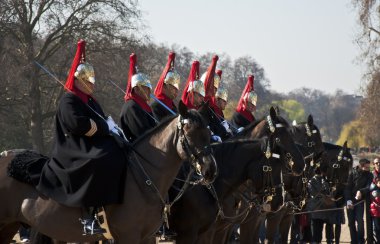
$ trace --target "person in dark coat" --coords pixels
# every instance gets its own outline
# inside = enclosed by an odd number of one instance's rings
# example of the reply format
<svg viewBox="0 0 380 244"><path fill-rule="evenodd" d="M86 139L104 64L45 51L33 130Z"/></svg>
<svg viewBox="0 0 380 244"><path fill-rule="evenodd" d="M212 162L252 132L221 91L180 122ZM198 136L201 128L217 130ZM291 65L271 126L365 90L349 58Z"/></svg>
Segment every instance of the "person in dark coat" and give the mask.
<svg viewBox="0 0 380 244"><path fill-rule="evenodd" d="M198 109L200 105L204 102L205 93L203 81L199 80L199 61L193 61L187 81L184 89L182 95L181 99L188 109Z"/></svg>
<svg viewBox="0 0 380 244"><path fill-rule="evenodd" d="M130 58L130 66L124 105L123 105L120 117L121 125L123 131L125 135L130 142L133 142L147 131L156 126L157 122L153 115L152 110L148 103L150 99L150 95L152 88L151 84L149 80L145 74L136 72L136 55L131 53Z"/></svg>
<svg viewBox="0 0 380 244"><path fill-rule="evenodd" d="M323 164L316 168L314 177L309 182L307 187L311 198L308 202L307 209L310 211L333 208L336 204L329 198L330 192L330 186L326 176L327 172L328 166L327 164ZM321 243L322 239L322 233L324 224L332 223L331 217L329 212L315 212L310 214L311 222L312 243Z"/></svg>
<svg viewBox="0 0 380 244"><path fill-rule="evenodd" d="M252 113L256 110L257 96L256 92L254 90L254 75L249 75L247 83L243 91L236 109L231 120L231 124L239 131L236 132L238 132L243 128L250 124L251 122L255 121L255 117Z"/></svg>
<svg viewBox="0 0 380 244"><path fill-rule="evenodd" d="M96 208L110 204L119 204L123 202L123 197L125 180L126 160L124 149L119 146L114 137L117 132L116 125L111 118L107 119L102 109L98 103L92 96L95 81L94 70L92 66L85 62L85 41L79 40L77 50L65 88L68 92L64 94L59 103L55 119L55 143L50 159L43 167L37 189L43 194L66 206L83 208L83 214L84 234L100 234L104 233L95 219Z"/></svg>
<svg viewBox="0 0 380 244"><path fill-rule="evenodd" d="M161 103L154 101L151 105L153 112L153 114L158 121L160 121L165 117L173 115L169 110L162 105L164 104L172 111L176 114L177 112L177 108L175 105L173 100L176 99L179 90L180 78L179 74L174 70L175 53L170 51L168 61L158 82L155 89L154 94Z"/></svg>
<svg viewBox="0 0 380 244"><path fill-rule="evenodd" d="M219 69L217 74L215 70L218 59L217 54L213 58L211 63L206 72L202 75L201 79L204 84L205 90L205 101L208 102L209 107L208 116L210 130L211 130L213 135L212 140L217 141L221 141L227 139L232 135L227 131L230 131L228 122L224 118L222 110L218 107L216 98L215 96L220 84L222 71Z"/></svg>
<svg viewBox="0 0 380 244"><path fill-rule="evenodd" d="M364 233L364 202L362 201L369 192L373 177L372 173L370 171L370 161L364 158L359 160L359 166L355 167L350 174L348 179L348 183L345 189L345 198L347 205L347 216L351 239L351 243L365 244Z"/></svg>

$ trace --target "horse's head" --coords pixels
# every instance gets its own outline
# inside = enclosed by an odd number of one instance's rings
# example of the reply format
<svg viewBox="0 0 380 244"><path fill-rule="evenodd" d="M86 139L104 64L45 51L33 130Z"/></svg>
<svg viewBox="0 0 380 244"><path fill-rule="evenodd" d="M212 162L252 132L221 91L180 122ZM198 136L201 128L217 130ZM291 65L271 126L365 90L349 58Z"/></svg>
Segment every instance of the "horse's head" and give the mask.
<svg viewBox="0 0 380 244"><path fill-rule="evenodd" d="M177 150L181 158L190 162L194 167L197 173L203 176L204 183L211 183L215 178L217 174L217 166L210 147L210 139L211 135L206 123L200 113L195 110L188 110L186 106L180 101L179 106L178 128L180 136L177 145Z"/></svg>
<svg viewBox="0 0 380 244"><path fill-rule="evenodd" d="M316 159L314 158L320 157L324 150L324 148L321 136L319 129L314 123L312 115L309 115L308 118L307 122L305 122L295 125L293 125L291 130L293 137L295 141L296 142L305 147L306 147L308 155L312 155L312 158Z"/></svg>
<svg viewBox="0 0 380 244"><path fill-rule="evenodd" d="M333 194L336 195L334 192L340 190L337 188L343 188L347 183L348 177L353 164L353 158L350 152L350 148L347 147L347 140L342 147L337 145L330 145L336 147L329 149L329 147L326 143L326 150L325 155L321 163L323 164L327 164L327 178L330 184L331 189Z"/></svg>
<svg viewBox="0 0 380 244"><path fill-rule="evenodd" d="M300 175L303 171L305 164L303 156L297 146L292 136L290 131L290 127L286 120L282 117L278 115L273 107L270 107L270 114L266 117L265 122L261 122L263 129L261 129L261 133L265 133L269 138L269 140L272 144L273 150L276 150L276 146L280 148L280 155L287 158L288 167L294 175Z"/></svg>

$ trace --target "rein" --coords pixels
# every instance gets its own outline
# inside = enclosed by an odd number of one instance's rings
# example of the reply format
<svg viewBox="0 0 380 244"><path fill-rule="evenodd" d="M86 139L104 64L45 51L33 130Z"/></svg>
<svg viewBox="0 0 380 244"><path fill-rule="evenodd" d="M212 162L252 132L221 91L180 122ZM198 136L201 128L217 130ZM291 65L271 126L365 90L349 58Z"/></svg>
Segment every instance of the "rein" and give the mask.
<svg viewBox="0 0 380 244"><path fill-rule="evenodd" d="M160 200L163 206L164 206L162 216L163 214L163 220L169 229L168 215L173 204L178 201L185 191L189 185L188 181L192 172L191 170L188 176L185 183L176 197L171 203L164 199L156 185L154 183L142 164L141 163L137 156L149 163L151 162L139 152L135 148L131 147L136 162L139 170L142 174L145 179L145 184L153 189L156 194ZM181 115L179 115L178 120L177 129L180 133L179 134L181 144L187 155L187 157L191 159L191 164L199 175L201 175L201 167L198 162L199 156L211 152L205 152L205 150L202 150L194 154L190 146L187 138L184 132L183 125L190 122L186 119L181 119ZM131 165L136 167L135 164L131 164Z"/></svg>
<svg viewBox="0 0 380 244"><path fill-rule="evenodd" d="M272 152L270 148L270 140L268 140L266 150L264 153L266 159L262 166L263 176L263 192L256 194L261 197L254 197L252 200L243 193L239 191L241 197L248 205L244 210L234 216L225 216L224 212L218 196L215 189L214 185L212 183L206 186L215 200L218 207L218 212L215 218L215 222L219 217L232 223L233 223L240 219L240 222L243 222L247 218L250 211L254 206L262 206L263 204L267 204L273 200L273 197L276 193L276 188L281 188L283 197L284 200L284 191L283 176L281 169L281 184L275 185L273 181L272 171L272 167L267 163L271 157L278 159L280 158L280 155ZM276 212L280 210L284 205L284 201L282 205L278 210L269 212ZM261 207L258 211L262 211ZM261 202L259 199L262 197ZM273 144L276 142L274 140Z"/></svg>

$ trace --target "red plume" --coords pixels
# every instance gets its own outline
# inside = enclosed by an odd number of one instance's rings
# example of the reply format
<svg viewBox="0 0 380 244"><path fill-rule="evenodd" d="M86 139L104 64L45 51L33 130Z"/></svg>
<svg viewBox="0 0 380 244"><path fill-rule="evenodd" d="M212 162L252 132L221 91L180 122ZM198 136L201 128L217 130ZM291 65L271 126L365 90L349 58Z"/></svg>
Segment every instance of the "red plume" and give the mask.
<svg viewBox="0 0 380 244"><path fill-rule="evenodd" d="M211 100L214 96L214 80L216 65L218 60L218 56L216 54L214 57L213 55L212 61L209 67L208 67L204 83L205 89L205 101L207 101Z"/></svg>
<svg viewBox="0 0 380 244"><path fill-rule="evenodd" d="M249 113L244 109L245 101L244 99L246 94L254 90L254 77L253 75L249 75L248 78L246 85L239 100L239 102L237 106L236 111L240 113L244 116L251 121L254 121L253 120L253 115L250 113ZM251 119L252 117L252 120Z"/></svg>
<svg viewBox="0 0 380 244"><path fill-rule="evenodd" d="M189 95L190 95L187 91L190 84L192 82L197 79L199 79L199 65L200 67L199 61L193 61L190 71L189 76L186 83L185 87L183 91L182 98L183 103L189 108L194 108L193 104L192 97L190 99Z"/></svg>
<svg viewBox="0 0 380 244"><path fill-rule="evenodd" d="M154 94L157 98L161 96L162 93L163 95L163 89L164 81L168 72L170 71L173 66L174 68L175 54L174 52L170 52L169 54L167 63L159 79L155 89L154 92Z"/></svg>
<svg viewBox="0 0 380 244"><path fill-rule="evenodd" d="M132 77L135 73L136 75L136 67L137 57L133 52L130 56L130 63L128 77L126 92L124 99L127 100L131 98L132 89L131 87Z"/></svg>
<svg viewBox="0 0 380 244"><path fill-rule="evenodd" d="M68 91L73 91L74 87L74 79L75 79L74 75L79 64L85 62L85 46L86 42L84 40L80 39L77 44L77 48L75 56L71 66L70 72L65 85L65 89L70 90Z"/></svg>

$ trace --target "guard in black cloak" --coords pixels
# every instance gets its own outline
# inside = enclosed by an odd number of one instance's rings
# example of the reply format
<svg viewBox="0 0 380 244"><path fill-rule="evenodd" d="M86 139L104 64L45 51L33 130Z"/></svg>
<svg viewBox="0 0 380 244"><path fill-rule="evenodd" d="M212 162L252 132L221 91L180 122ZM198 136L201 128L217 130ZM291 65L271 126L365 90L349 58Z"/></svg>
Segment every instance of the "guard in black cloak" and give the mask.
<svg viewBox="0 0 380 244"><path fill-rule="evenodd" d="M231 120L231 124L236 128L237 128L237 132L238 132L245 127L255 120L255 118L253 114L252 113L256 110L257 96L256 92L254 90L254 76L250 75L248 78L246 85L239 100L239 102Z"/></svg>
<svg viewBox="0 0 380 244"><path fill-rule="evenodd" d="M61 99L57 110L55 122L55 145L51 154L51 158L43 167L37 189L45 195L66 206L83 208L83 217L81 221L84 226L84 234L102 234L105 230L100 228L96 215L97 208L105 205L122 203L124 190L126 166L126 158L123 150L116 142L114 135L117 131L117 126L110 117L106 117L101 107L92 96L94 89L95 78L93 66L85 62L85 41L79 40L77 50L65 87L66 92Z"/></svg>
<svg viewBox="0 0 380 244"><path fill-rule="evenodd" d="M212 130L213 135L212 139L215 141L221 141L227 139L232 136L232 132L230 128L229 123L224 119L224 115L222 111L219 106L219 102L216 96L218 92L221 81L222 70L215 71L217 60L218 62L218 57L216 54L213 58L211 63L206 72L202 75L201 79L204 84L205 88L205 101L208 101L209 107L209 125L211 132Z"/></svg>
<svg viewBox="0 0 380 244"><path fill-rule="evenodd" d="M124 105L123 105L120 117L121 122L121 126L127 139L131 142L135 141L136 139L150 129L156 126L157 122L153 115L152 110L148 103L150 99L150 96L152 88L150 81L146 75L136 71L136 56L134 53L130 55L130 67L128 77L127 86Z"/></svg>
<svg viewBox="0 0 380 244"><path fill-rule="evenodd" d="M177 113L177 109L175 105L173 100L177 97L179 89L180 80L180 76L174 69L175 53L170 51L168 61L162 73L154 91L154 95L155 95L157 99L161 101L161 105L159 102L155 101L151 105L155 118L159 121L168 116L173 115L169 110L162 105L163 103L164 104L175 113Z"/></svg>

